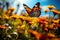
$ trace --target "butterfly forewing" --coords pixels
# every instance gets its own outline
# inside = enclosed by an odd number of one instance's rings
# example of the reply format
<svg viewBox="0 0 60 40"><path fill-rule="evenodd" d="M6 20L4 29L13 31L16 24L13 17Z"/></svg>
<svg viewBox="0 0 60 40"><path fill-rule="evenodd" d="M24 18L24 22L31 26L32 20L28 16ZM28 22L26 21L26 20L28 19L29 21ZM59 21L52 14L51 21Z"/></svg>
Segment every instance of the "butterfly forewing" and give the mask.
<svg viewBox="0 0 60 40"><path fill-rule="evenodd" d="M30 9L27 5L23 4L24 7L28 14L32 13L31 12L31 7Z"/></svg>

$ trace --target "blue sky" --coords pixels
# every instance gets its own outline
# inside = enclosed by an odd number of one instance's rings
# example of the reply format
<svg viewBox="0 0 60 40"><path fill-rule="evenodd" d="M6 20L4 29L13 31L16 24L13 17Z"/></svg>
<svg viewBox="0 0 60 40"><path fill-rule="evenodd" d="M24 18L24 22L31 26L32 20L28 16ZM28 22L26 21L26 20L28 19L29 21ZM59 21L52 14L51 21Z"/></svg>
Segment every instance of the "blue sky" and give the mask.
<svg viewBox="0 0 60 40"><path fill-rule="evenodd" d="M38 1L39 3L40 1L41 7L42 5L44 10L46 6L49 5L53 5L57 8L55 9L60 9L60 0L6 0L6 1L10 2L10 6L15 7L16 9L16 5L19 3L20 4L20 8L19 9L18 14L20 14L21 10L24 10L23 3L27 5L31 8L33 8L33 7ZM49 12L46 14L42 11L41 15L43 16L44 15L49 15ZM52 12L51 15L53 15ZM13 2L13 3L12 4L12 2Z"/></svg>

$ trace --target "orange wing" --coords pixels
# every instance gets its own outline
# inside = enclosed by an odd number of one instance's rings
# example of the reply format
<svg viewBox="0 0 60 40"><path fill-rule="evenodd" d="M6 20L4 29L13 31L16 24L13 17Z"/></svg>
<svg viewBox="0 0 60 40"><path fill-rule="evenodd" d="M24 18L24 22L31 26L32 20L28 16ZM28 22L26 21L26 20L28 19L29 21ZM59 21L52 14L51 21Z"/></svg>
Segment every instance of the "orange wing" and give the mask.
<svg viewBox="0 0 60 40"><path fill-rule="evenodd" d="M31 7L30 9L27 5L23 4L24 7L28 14L32 13L31 12Z"/></svg>

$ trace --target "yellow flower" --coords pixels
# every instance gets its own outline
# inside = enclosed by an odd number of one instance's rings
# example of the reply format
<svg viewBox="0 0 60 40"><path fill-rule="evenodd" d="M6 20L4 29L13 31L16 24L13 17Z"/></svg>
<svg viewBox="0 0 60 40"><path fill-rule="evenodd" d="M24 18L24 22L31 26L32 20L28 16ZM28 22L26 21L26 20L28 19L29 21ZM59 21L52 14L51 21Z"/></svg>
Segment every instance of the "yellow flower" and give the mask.
<svg viewBox="0 0 60 40"><path fill-rule="evenodd" d="M4 20L5 19L9 19L10 17L6 15L3 15Z"/></svg>
<svg viewBox="0 0 60 40"><path fill-rule="evenodd" d="M19 27L24 30L26 26L25 25L23 25L21 26Z"/></svg>
<svg viewBox="0 0 60 40"><path fill-rule="evenodd" d="M50 10L55 14L60 14L60 11L56 10Z"/></svg>
<svg viewBox="0 0 60 40"><path fill-rule="evenodd" d="M32 21L32 18L30 17L26 17L27 22L28 21Z"/></svg>
<svg viewBox="0 0 60 40"><path fill-rule="evenodd" d="M46 34L50 37L56 37L54 34L50 33Z"/></svg>
<svg viewBox="0 0 60 40"><path fill-rule="evenodd" d="M9 7L8 10L10 10L14 11L16 9L12 7Z"/></svg>
<svg viewBox="0 0 60 40"><path fill-rule="evenodd" d="M47 11L49 10L44 10L45 13L49 12Z"/></svg>
<svg viewBox="0 0 60 40"><path fill-rule="evenodd" d="M52 20L53 23L59 23L59 19L55 20Z"/></svg>
<svg viewBox="0 0 60 40"><path fill-rule="evenodd" d="M51 5L46 6L50 9L55 8L55 6Z"/></svg>
<svg viewBox="0 0 60 40"><path fill-rule="evenodd" d="M13 15L9 17L12 18L17 18L18 20L19 16L20 15L15 14L11 14Z"/></svg>
<svg viewBox="0 0 60 40"><path fill-rule="evenodd" d="M15 27L18 29L21 27L19 26Z"/></svg>

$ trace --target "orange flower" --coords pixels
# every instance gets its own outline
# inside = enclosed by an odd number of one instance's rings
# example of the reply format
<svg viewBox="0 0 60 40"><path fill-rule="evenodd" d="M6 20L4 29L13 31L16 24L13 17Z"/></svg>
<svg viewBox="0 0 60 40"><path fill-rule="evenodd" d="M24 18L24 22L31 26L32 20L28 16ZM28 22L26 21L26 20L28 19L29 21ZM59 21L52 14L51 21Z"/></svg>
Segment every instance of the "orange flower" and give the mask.
<svg viewBox="0 0 60 40"><path fill-rule="evenodd" d="M33 22L29 22L29 24L33 24Z"/></svg>
<svg viewBox="0 0 60 40"><path fill-rule="evenodd" d="M37 18L37 22L40 22L42 20L39 18Z"/></svg>
<svg viewBox="0 0 60 40"><path fill-rule="evenodd" d="M11 14L13 15L9 17L11 18L19 18L19 15L16 14Z"/></svg>
<svg viewBox="0 0 60 40"><path fill-rule="evenodd" d="M26 21L30 21L31 23L32 19L31 17L30 17L26 17Z"/></svg>
<svg viewBox="0 0 60 40"><path fill-rule="evenodd" d="M12 7L9 7L8 10L10 10L14 11L16 9Z"/></svg>
<svg viewBox="0 0 60 40"><path fill-rule="evenodd" d="M47 34L38 33L37 31L31 30L29 28L28 32L34 35L34 37L38 40L48 40L49 39ZM49 35L49 37L50 37L50 36Z"/></svg>
<svg viewBox="0 0 60 40"><path fill-rule="evenodd" d="M2 25L2 27L0 24L0 28L5 29L6 27Z"/></svg>
<svg viewBox="0 0 60 40"><path fill-rule="evenodd" d="M52 20L53 23L59 23L59 19L55 20Z"/></svg>
<svg viewBox="0 0 60 40"><path fill-rule="evenodd" d="M60 40L60 38L52 38L52 40Z"/></svg>
<svg viewBox="0 0 60 40"><path fill-rule="evenodd" d="M48 24L48 22L47 18L43 17L42 18L38 18L37 21L38 23L47 24Z"/></svg>
<svg viewBox="0 0 60 40"><path fill-rule="evenodd" d="M44 10L45 13L49 12L47 11L49 10Z"/></svg>
<svg viewBox="0 0 60 40"><path fill-rule="evenodd" d="M44 20L44 24L47 25L49 23L45 21Z"/></svg>
<svg viewBox="0 0 60 40"><path fill-rule="evenodd" d="M0 17L1 19L1 15Z"/></svg>
<svg viewBox="0 0 60 40"><path fill-rule="evenodd" d="M20 19L24 20L26 18L23 16L19 16L19 20Z"/></svg>
<svg viewBox="0 0 60 40"><path fill-rule="evenodd" d="M3 10L3 13L7 13L8 10Z"/></svg>
<svg viewBox="0 0 60 40"><path fill-rule="evenodd" d="M45 18L37 18L37 22L44 21L45 21Z"/></svg>
<svg viewBox="0 0 60 40"><path fill-rule="evenodd" d="M56 37L54 34L50 33L46 34L49 36L47 37Z"/></svg>
<svg viewBox="0 0 60 40"><path fill-rule="evenodd" d="M48 32L48 28L46 27L43 29Z"/></svg>
<svg viewBox="0 0 60 40"><path fill-rule="evenodd" d="M60 28L60 24L55 24L56 27Z"/></svg>
<svg viewBox="0 0 60 40"><path fill-rule="evenodd" d="M32 30L28 30L28 32L34 35L36 39L39 39L41 35L39 35L41 34L36 31Z"/></svg>
<svg viewBox="0 0 60 40"><path fill-rule="evenodd" d="M49 25L49 27L48 28L53 30L54 28L54 26L53 25Z"/></svg>
<svg viewBox="0 0 60 40"><path fill-rule="evenodd" d="M32 18L30 17L20 16L19 18L23 20L31 22L32 20Z"/></svg>
<svg viewBox="0 0 60 40"><path fill-rule="evenodd" d="M56 7L52 5L48 5L48 7L51 11L52 8L54 8Z"/></svg>
<svg viewBox="0 0 60 40"><path fill-rule="evenodd" d="M54 17L56 14L60 14L60 11L56 10L50 10L54 13Z"/></svg>

